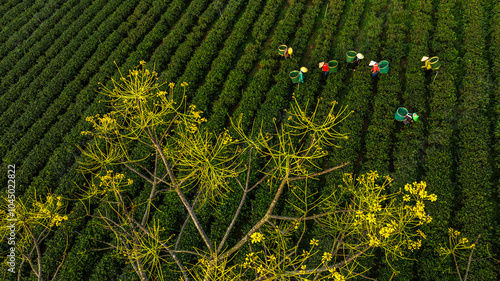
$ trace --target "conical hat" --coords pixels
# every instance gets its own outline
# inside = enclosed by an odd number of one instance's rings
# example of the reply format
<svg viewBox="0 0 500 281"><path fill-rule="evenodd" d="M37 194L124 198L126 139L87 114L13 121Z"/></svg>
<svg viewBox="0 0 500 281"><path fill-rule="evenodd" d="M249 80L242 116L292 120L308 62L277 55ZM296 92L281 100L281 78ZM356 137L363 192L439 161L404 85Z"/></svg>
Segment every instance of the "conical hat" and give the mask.
<svg viewBox="0 0 500 281"><path fill-rule="evenodd" d="M358 53L357 56L358 59L364 59L364 55L360 53Z"/></svg>
<svg viewBox="0 0 500 281"><path fill-rule="evenodd" d="M369 66L372 66L376 64L376 62L375 61L371 61L369 64Z"/></svg>
<svg viewBox="0 0 500 281"><path fill-rule="evenodd" d="M422 62L427 60L430 58L427 56L423 56L421 60Z"/></svg>
<svg viewBox="0 0 500 281"><path fill-rule="evenodd" d="M322 68L325 63L324 62L320 62L319 64L319 68Z"/></svg>
<svg viewBox="0 0 500 281"><path fill-rule="evenodd" d="M307 73L308 69L305 67L301 67L300 70L301 71L304 73Z"/></svg>

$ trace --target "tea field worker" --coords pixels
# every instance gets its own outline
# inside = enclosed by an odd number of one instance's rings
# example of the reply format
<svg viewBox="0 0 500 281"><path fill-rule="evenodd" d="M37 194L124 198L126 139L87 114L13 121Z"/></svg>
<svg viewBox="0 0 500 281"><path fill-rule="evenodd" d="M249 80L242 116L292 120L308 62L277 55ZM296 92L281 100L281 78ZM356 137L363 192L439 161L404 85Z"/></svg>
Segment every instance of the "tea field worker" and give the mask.
<svg viewBox="0 0 500 281"><path fill-rule="evenodd" d="M329 72L329 68L327 63L323 63L322 68L322 70L324 74L323 78L326 79L326 76L327 78Z"/></svg>
<svg viewBox="0 0 500 281"><path fill-rule="evenodd" d="M286 52L287 52L290 58L292 58L293 50L291 47L288 47Z"/></svg>
<svg viewBox="0 0 500 281"><path fill-rule="evenodd" d="M287 47L285 50L283 56L284 54L284 58L285 60L289 57L288 50L289 48Z"/></svg>
<svg viewBox="0 0 500 281"><path fill-rule="evenodd" d="M304 83L304 79L305 77L304 73L307 73L308 71L309 70L305 67L301 67L299 73L299 82Z"/></svg>
<svg viewBox="0 0 500 281"><path fill-rule="evenodd" d="M364 55L360 53L357 53L356 57L352 64L353 64L352 66L352 70L355 71L359 64L362 59L364 59Z"/></svg>
<svg viewBox="0 0 500 281"><path fill-rule="evenodd" d="M408 113L405 117L403 121L403 124L406 125L410 124L410 123L418 121L419 117L416 113L410 114L412 113ZM401 132L403 128L401 128L400 130Z"/></svg>
<svg viewBox="0 0 500 281"><path fill-rule="evenodd" d="M302 71L303 70L299 71L299 83L304 83L304 76Z"/></svg>
<svg viewBox="0 0 500 281"><path fill-rule="evenodd" d="M425 63L421 68L425 68L426 73L427 72L432 69L431 68L430 61L428 56L423 56L421 60L421 61Z"/></svg>
<svg viewBox="0 0 500 281"><path fill-rule="evenodd" d="M372 66L372 79L374 80L377 75L380 71L378 65L378 63L374 61L371 61L369 65L370 66Z"/></svg>

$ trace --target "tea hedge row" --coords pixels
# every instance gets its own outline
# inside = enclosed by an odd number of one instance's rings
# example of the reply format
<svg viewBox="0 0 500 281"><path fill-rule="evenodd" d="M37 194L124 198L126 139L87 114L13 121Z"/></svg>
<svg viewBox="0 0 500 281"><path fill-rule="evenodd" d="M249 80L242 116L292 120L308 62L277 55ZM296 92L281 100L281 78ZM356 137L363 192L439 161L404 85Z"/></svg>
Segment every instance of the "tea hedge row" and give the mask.
<svg viewBox="0 0 500 281"><path fill-rule="evenodd" d="M458 197L454 175L456 170L455 153L456 139L454 138L456 121L453 117L457 106L456 93L456 61L458 52L455 48L456 36L454 29L457 23L453 16L453 11L457 9L453 1L442 1L437 8L437 15L436 27L433 33L432 48L434 54L439 56L442 65L439 72L432 75L432 79L436 78L429 86L430 98L429 103L427 147L425 151L424 165L426 181L430 190L438 196L438 202L429 204L428 209L433 219L433 225L422 229L429 237L423 243L424 248L417 259L421 260L423 266L419 270L419 274L426 280L453 280L457 277L451 273L452 266L451 261L435 262L440 258L438 254L428 241L436 241L436 243L446 243L448 239L448 227L455 227L453 223L452 210L456 208L456 197Z"/></svg>
<svg viewBox="0 0 500 281"><path fill-rule="evenodd" d="M465 65L465 74L462 81L458 112L459 153L458 158L457 180L461 191L461 208L457 213L457 222L461 227L463 233L473 239L479 235L483 236L474 253L477 259L488 256L487 249L491 244L493 230L492 226L494 213L492 197L493 187L491 183L492 175L492 168L489 161L491 143L489 138L484 136L490 136L490 119L488 115L490 80L487 61L485 60L486 18L484 11L487 2L476 0L461 2L464 13L464 28L462 48L465 52L463 58ZM495 279L494 267L491 260L479 260L471 265L470 271L474 278L484 280L491 280Z"/></svg>
<svg viewBox="0 0 500 281"><path fill-rule="evenodd" d="M51 18L55 11L58 11L60 6L64 4L62 0L53 0L46 3L44 7L40 7L35 14L31 15L30 20L19 29L11 34L6 42L2 43L2 48L0 48L0 57L3 57L13 50L26 40L32 37L33 31L37 29L41 26L46 24Z"/></svg>

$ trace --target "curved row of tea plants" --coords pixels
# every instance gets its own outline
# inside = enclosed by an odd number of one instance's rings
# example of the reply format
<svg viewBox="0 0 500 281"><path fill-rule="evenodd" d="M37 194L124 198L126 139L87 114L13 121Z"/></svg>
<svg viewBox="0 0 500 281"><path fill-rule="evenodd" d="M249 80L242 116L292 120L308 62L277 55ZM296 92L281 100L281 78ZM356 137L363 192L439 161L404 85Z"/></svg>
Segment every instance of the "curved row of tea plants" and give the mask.
<svg viewBox="0 0 500 281"><path fill-rule="evenodd" d="M275 77L276 84L272 86L266 95L266 99L262 102L256 115L255 124L259 125L263 124L263 129L268 130L274 130L273 120L276 120L276 124L281 123L285 113L284 109L288 108L291 99L290 86L296 87L291 82L289 75L290 70L299 67L298 64L305 55L308 45L307 39L312 35L323 0L313 0L311 6L307 6L300 25L297 29L292 44L294 52L293 58L284 62L278 73ZM305 75L305 81L308 75Z"/></svg>
<svg viewBox="0 0 500 281"><path fill-rule="evenodd" d="M206 112L208 118L207 127L216 132L221 132L226 125L227 119L233 108L241 97L241 92L248 80L248 76L258 58L259 54L262 50L264 41L267 39L268 33L274 23L277 13L283 4L283 0L277 1L273 0L267 2L259 18L255 24L251 34L255 41L247 45L243 51L243 54L236 64L235 68L231 70L224 84L217 100L212 103L212 107Z"/></svg>
<svg viewBox="0 0 500 281"><path fill-rule="evenodd" d="M1 56L0 63L0 75L3 80L9 68L13 66L24 56L33 56L34 59L42 54L40 53L34 54L29 54L32 48L48 34L54 34L57 38L89 5L84 1L71 0L55 11L50 17L50 18L42 22L38 28L25 40L21 43L17 42L15 44L15 49ZM47 47L42 50L44 51L49 47ZM53 37L51 41L55 41ZM9 82L11 85L13 82Z"/></svg>
<svg viewBox="0 0 500 281"><path fill-rule="evenodd" d="M494 131L493 135L495 148L493 150L497 156L494 158L495 168L494 172L496 175L493 182L498 186L496 193L497 197L495 202L500 202L500 151L500 57L497 55L500 51L500 3L498 3L494 6L492 18L490 23L491 33L491 39L489 51L491 57L493 57L492 70L491 72L494 79L494 85L496 85L493 90L492 103L496 103L494 109L495 115L493 120ZM495 225L497 225L496 230L496 249L500 249L500 224L498 211L496 215L497 219ZM497 210L500 208L497 203Z"/></svg>
<svg viewBox="0 0 500 281"><path fill-rule="evenodd" d="M247 39L247 34L261 9L262 9L262 0L250 0L244 13L236 23L231 31L231 34L224 43L224 47L219 52L217 58L214 59L211 65L211 69L206 73L206 77L202 85L197 90L191 102L204 112L206 112L208 107L216 92L219 91L221 85L226 78L227 74L234 66L234 62L241 54L242 45Z"/></svg>
<svg viewBox="0 0 500 281"><path fill-rule="evenodd" d="M27 54L17 61L10 61L14 66L6 75L2 77L2 82L0 88L4 94L0 98L0 111L3 112L13 103L18 99L23 90L30 87L30 85L36 89L42 87L41 80L36 78L41 75L43 71L52 60L68 45L78 32L78 30L82 30L87 25L94 25L92 18L101 10L112 12L118 6L117 2L96 1L94 4L85 9L79 18L75 20L71 17L62 22L62 25L58 25L39 41L35 45L31 47ZM109 4L104 8L102 7L107 3ZM58 70L55 67L53 71ZM37 84L31 85L33 83Z"/></svg>
<svg viewBox="0 0 500 281"><path fill-rule="evenodd" d="M44 7L47 3L43 1L24 1L20 4L16 6L16 8L9 11L3 16L0 22L2 27L0 31L0 45L2 48L9 38L24 26L30 24L30 23L35 25L40 23L34 16L38 11Z"/></svg>
<svg viewBox="0 0 500 281"><path fill-rule="evenodd" d="M181 44L192 41L197 41L201 39L201 35L204 34L210 25L216 18L216 12L212 5L206 6L209 1L193 1L189 6L179 21L175 24L167 35L163 39L158 51L153 54L151 58L151 61L156 67L160 71L166 68L167 63L174 54L175 50L178 49ZM193 38L193 34L198 34L198 37ZM191 33L187 34L192 29Z"/></svg>
<svg viewBox="0 0 500 281"><path fill-rule="evenodd" d="M55 12L60 10L58 6L64 5L61 0L53 0L46 3L44 7L39 7L36 13L30 16L30 20L25 24L18 30L11 33L7 40L1 44L0 53L0 57L4 57L25 41L31 38L33 31L39 28L47 23ZM27 13L23 13L24 16Z"/></svg>
<svg viewBox="0 0 500 281"><path fill-rule="evenodd" d="M232 32L231 27L235 22L242 8L247 0L230 0L223 11L223 16L217 21L196 50L191 50L187 49L178 49L169 66L168 70L160 75L160 80L165 81L177 81L188 82L190 90L185 93L190 100L194 95L205 72L209 68L210 64L217 54L220 47L227 38L228 34ZM174 99L178 98L181 94L183 90L177 87L174 91ZM189 62L185 63L185 58L190 58ZM182 53L193 54L186 56ZM186 70L181 71L182 67ZM194 49L195 45L191 46Z"/></svg>
<svg viewBox="0 0 500 281"><path fill-rule="evenodd" d="M22 137L26 130L30 128L36 120L40 118L50 104L56 99L58 94L61 93L65 86L75 78L87 59L96 50L99 43L99 38L108 36L133 10L135 2L132 0L127 2L112 16L105 22L90 36L80 45L75 42L74 46L79 48L75 51L70 47L66 49L69 52L61 53L70 55L70 49L73 54L66 62L60 60L61 68L45 87L36 89L30 89L23 91L22 96L12 105L8 109L1 117L0 122L3 126L5 132L0 139L1 147L8 147L11 142ZM26 149L30 149L29 145L19 149L17 144L3 157L7 162L16 163L20 157L24 155ZM37 99L33 101L33 91L39 91L36 95ZM60 62L56 58L65 59L58 56L51 62ZM89 32L85 28L80 34ZM45 131L44 127L34 129ZM51 67L46 69L52 70Z"/></svg>

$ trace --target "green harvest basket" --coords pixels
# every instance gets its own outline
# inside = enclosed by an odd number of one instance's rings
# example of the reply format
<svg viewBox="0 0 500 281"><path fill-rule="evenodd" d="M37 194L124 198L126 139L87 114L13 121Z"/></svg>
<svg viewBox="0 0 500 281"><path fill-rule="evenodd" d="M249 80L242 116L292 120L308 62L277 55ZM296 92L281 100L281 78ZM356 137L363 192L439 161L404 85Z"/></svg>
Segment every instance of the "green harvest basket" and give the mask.
<svg viewBox="0 0 500 281"><path fill-rule="evenodd" d="M399 121L403 121L404 120L406 115L408 114L408 110L406 108L402 107L398 108L395 114L395 119Z"/></svg>
<svg viewBox="0 0 500 281"><path fill-rule="evenodd" d="M379 66L380 73L382 73L387 74L389 70L389 62L384 60L385 61L381 61L378 66Z"/></svg>
<svg viewBox="0 0 500 281"><path fill-rule="evenodd" d="M438 57L437 56L430 58L430 65L432 70L438 70L441 65L441 64Z"/></svg>
<svg viewBox="0 0 500 281"><path fill-rule="evenodd" d="M357 54L357 52L353 51L348 51L346 55L346 59L347 63L352 63L354 61Z"/></svg>
<svg viewBox="0 0 500 281"><path fill-rule="evenodd" d="M287 46L285 45L281 45L278 47L279 53L282 57L283 56L285 51L287 48Z"/></svg>
<svg viewBox="0 0 500 281"><path fill-rule="evenodd" d="M336 60L332 60L328 62L329 71L332 73L333 73L337 72L338 68L338 62Z"/></svg>
<svg viewBox="0 0 500 281"><path fill-rule="evenodd" d="M299 72L298 70L294 70L289 73L289 77L290 77L293 83L299 83Z"/></svg>

